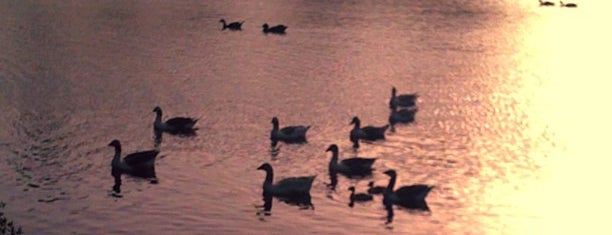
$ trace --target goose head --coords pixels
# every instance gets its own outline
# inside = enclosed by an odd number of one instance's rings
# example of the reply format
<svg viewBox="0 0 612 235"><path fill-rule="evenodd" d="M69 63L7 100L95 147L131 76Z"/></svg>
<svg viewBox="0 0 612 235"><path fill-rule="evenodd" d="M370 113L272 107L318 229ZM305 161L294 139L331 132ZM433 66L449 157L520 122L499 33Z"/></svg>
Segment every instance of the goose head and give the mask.
<svg viewBox="0 0 612 235"><path fill-rule="evenodd" d="M374 185L374 181L370 181L368 184L369 187L373 187Z"/></svg>
<svg viewBox="0 0 612 235"><path fill-rule="evenodd" d="M121 146L119 140L115 139L116 140L112 140L108 145L109 146L115 147L115 148L119 147L120 148Z"/></svg>
<svg viewBox="0 0 612 235"><path fill-rule="evenodd" d="M348 190L354 193L355 192L355 188L356 187L352 186L348 188Z"/></svg>
<svg viewBox="0 0 612 235"><path fill-rule="evenodd" d="M156 106L153 110L153 112L158 113L156 114L161 115L162 111L160 107L158 106Z"/></svg>
<svg viewBox="0 0 612 235"><path fill-rule="evenodd" d="M397 92L395 87L392 87L392 96L395 97L396 93Z"/></svg>
<svg viewBox="0 0 612 235"><path fill-rule="evenodd" d="M338 146L335 144L331 144L326 151L327 152L332 151L330 152L337 153L338 151Z"/></svg>
<svg viewBox="0 0 612 235"><path fill-rule="evenodd" d="M388 170L384 172L383 173L391 177L396 177L396 175L397 175L395 170Z"/></svg>
<svg viewBox="0 0 612 235"><path fill-rule="evenodd" d="M224 24L225 26L226 22L224 19L223 19L220 19L219 22Z"/></svg>
<svg viewBox="0 0 612 235"><path fill-rule="evenodd" d="M262 26L264 31L267 31L269 27L270 26L266 23L265 22Z"/></svg>
<svg viewBox="0 0 612 235"><path fill-rule="evenodd" d="M257 168L257 170L262 170L268 172L272 172L272 166L268 163L263 163L262 165Z"/></svg>
<svg viewBox="0 0 612 235"><path fill-rule="evenodd" d="M277 117L273 117L271 121L271 123L275 125L279 125L279 121Z"/></svg>
<svg viewBox="0 0 612 235"><path fill-rule="evenodd" d="M350 124L348 125L353 124L354 124L358 126L360 125L360 119L356 116L354 116Z"/></svg>

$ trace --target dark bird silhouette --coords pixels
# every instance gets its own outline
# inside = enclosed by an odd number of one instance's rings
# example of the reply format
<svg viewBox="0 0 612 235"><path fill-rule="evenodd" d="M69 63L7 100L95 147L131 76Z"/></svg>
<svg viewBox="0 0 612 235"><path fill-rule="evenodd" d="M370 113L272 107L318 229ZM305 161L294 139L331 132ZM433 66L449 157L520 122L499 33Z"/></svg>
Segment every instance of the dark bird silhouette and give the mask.
<svg viewBox="0 0 612 235"><path fill-rule="evenodd" d="M577 6L577 4L573 3L564 3L561 1L560 0L560 5L561 7L576 8Z"/></svg>
<svg viewBox="0 0 612 235"><path fill-rule="evenodd" d="M408 107L415 106L416 104L416 100L419 96L415 93L411 94L403 94L397 95L397 91L395 87L392 87L391 93L391 97L389 102L389 106L392 110L394 106L395 107Z"/></svg>
<svg viewBox="0 0 612 235"><path fill-rule="evenodd" d="M281 129L279 126L279 121L277 117L273 117L271 123L274 125L270 133L270 138L272 147L275 147L277 145L278 141L282 141L286 143L301 143L306 142L306 132L309 130L310 126L297 125L295 126L286 126Z"/></svg>
<svg viewBox="0 0 612 235"><path fill-rule="evenodd" d="M368 184L368 191L367 189L368 194L374 194L372 195L379 194L383 194L384 190L385 192L386 187L380 186L374 186L374 181L370 181Z"/></svg>
<svg viewBox="0 0 612 235"><path fill-rule="evenodd" d="M353 142L353 148L359 148L359 139L372 141L379 140L385 140L385 132L389 127L391 125L387 125L380 127L369 126L361 127L361 123L359 118L355 116L350 124L354 124L354 128L350 131L350 141Z"/></svg>
<svg viewBox="0 0 612 235"><path fill-rule="evenodd" d="M393 218L393 210L392 206L395 205L410 209L423 210L429 210L425 201L427 194L435 187L433 186L418 184L407 186L403 186L393 191L395 185L397 176L396 171L391 169L384 172L384 174L390 176L389 184L385 190L383 196L383 204L388 213L387 219L387 223L391 223Z"/></svg>
<svg viewBox="0 0 612 235"><path fill-rule="evenodd" d="M395 124L401 123L406 124L414 122L415 118L415 116L418 110L415 106L408 108L398 110L395 106L391 108L391 112L388 119L390 124L391 130L391 131L395 131Z"/></svg>
<svg viewBox="0 0 612 235"><path fill-rule="evenodd" d="M554 3L549 1L545 1L539 0L540 6L554 6Z"/></svg>
<svg viewBox="0 0 612 235"><path fill-rule="evenodd" d="M160 151L154 150L135 152L127 155L121 160L121 145L119 140L114 140L108 144L115 148L115 154L111 162L111 165L113 176L124 174L128 174L134 176L146 178L155 178L154 162L156 158Z"/></svg>
<svg viewBox="0 0 612 235"><path fill-rule="evenodd" d="M245 21L238 22L234 22L227 24L226 25L226 21L223 19L222 19L218 22L222 23L222 30L228 29L233 30L241 30L241 27L244 22Z"/></svg>
<svg viewBox="0 0 612 235"><path fill-rule="evenodd" d="M376 158L361 158L357 157L345 159L339 162L339 150L337 144L331 144L325 152L332 151L332 156L329 163L328 168L330 175L339 173L346 176L350 178L356 176L364 177L371 174L373 170L372 166L376 160Z"/></svg>
<svg viewBox="0 0 612 235"><path fill-rule="evenodd" d="M197 128L193 128L199 119L195 119L186 117L177 117L169 119L164 122L162 120L162 111L160 107L155 107L153 111L157 114L153 125L155 133L167 132L171 134L188 135L194 135Z"/></svg>
<svg viewBox="0 0 612 235"><path fill-rule="evenodd" d="M290 177L282 179L274 184L273 181L274 174L272 166L268 163L264 163L256 169L266 171L266 176L262 186L264 203L264 211L269 212L272 206L272 197L277 197L279 200L292 205L296 205L303 209L308 208L315 209L310 200L310 190L316 175L297 177Z"/></svg>
<svg viewBox="0 0 612 235"><path fill-rule="evenodd" d="M364 202L371 201L373 200L373 196L368 194L362 193L355 193L355 188L356 187L352 186L347 189L352 192L351 193L349 198L350 202L349 203L349 207L353 207L355 202Z"/></svg>
<svg viewBox="0 0 612 235"><path fill-rule="evenodd" d="M266 23L262 25L263 31L264 33L285 34L285 30L287 29L287 26L283 25L278 25L271 27Z"/></svg>

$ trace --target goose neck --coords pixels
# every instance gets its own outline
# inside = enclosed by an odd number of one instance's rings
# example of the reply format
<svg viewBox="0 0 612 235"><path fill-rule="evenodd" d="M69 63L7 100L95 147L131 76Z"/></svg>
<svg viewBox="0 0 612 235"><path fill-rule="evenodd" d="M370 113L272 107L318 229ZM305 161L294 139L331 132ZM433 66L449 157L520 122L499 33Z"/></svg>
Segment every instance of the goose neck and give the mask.
<svg viewBox="0 0 612 235"><path fill-rule="evenodd" d="M394 175L392 176L391 176L387 187L385 191L388 192L393 192L394 186L396 182L396 176Z"/></svg>

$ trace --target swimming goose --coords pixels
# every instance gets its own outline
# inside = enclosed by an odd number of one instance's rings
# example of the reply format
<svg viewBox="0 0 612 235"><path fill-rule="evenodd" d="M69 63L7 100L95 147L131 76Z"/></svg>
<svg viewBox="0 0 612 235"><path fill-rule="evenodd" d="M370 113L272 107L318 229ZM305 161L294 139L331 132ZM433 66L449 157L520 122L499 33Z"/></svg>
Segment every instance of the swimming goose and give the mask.
<svg viewBox="0 0 612 235"><path fill-rule="evenodd" d="M396 190L393 189L395 185L396 181L397 175L395 170L388 170L383 173L391 177L390 178L389 183L383 195L384 197L383 204L387 206L388 205L393 204L409 208L413 208L415 204L418 204L424 202L426 197L430 191L434 186L425 185L419 184L401 187Z"/></svg>
<svg viewBox="0 0 612 235"><path fill-rule="evenodd" d="M389 122L391 127L391 131L394 131L394 125L398 123L409 123L414 122L415 118L415 115L418 110L416 107L412 107L404 109L397 110L397 106L396 108L395 106L391 108L391 112L389 118Z"/></svg>
<svg viewBox="0 0 612 235"><path fill-rule="evenodd" d="M237 22L233 22L229 24L226 24L226 21L223 19L222 18L219 22L223 24L222 26L223 26L222 30L225 30L226 28L232 30L241 30L241 26L244 22L245 21Z"/></svg>
<svg viewBox="0 0 612 235"><path fill-rule="evenodd" d="M296 126L287 126L280 129L279 126L279 121L277 117L273 117L271 123L274 125L270 133L270 138L272 147L275 147L278 141L282 141L286 143L301 143L306 142L306 132L309 130L310 126L304 126L300 125Z"/></svg>
<svg viewBox="0 0 612 235"><path fill-rule="evenodd" d="M367 140L371 141L380 140L385 140L385 132L389 127L389 125L381 126L383 127L366 126L362 128L360 122L359 118L355 116L350 124L354 124L354 128L350 131L350 141L353 142L353 148L359 148L359 139Z"/></svg>
<svg viewBox="0 0 612 235"><path fill-rule="evenodd" d="M400 107L408 107L415 106L416 104L416 100L419 96L415 93L409 94L405 94L397 95L397 91L395 87L392 87L392 91L391 96L389 103L389 107L392 108L395 106Z"/></svg>
<svg viewBox="0 0 612 235"><path fill-rule="evenodd" d="M370 181L368 184L368 191L367 189L368 194L381 194L385 191L386 187L380 186L374 186L374 181Z"/></svg>
<svg viewBox="0 0 612 235"><path fill-rule="evenodd" d="M349 198L350 200L349 207L353 207L355 202L362 202L371 201L373 200L373 196L368 194L362 193L355 193L355 188L356 187L352 186L347 189L352 192Z"/></svg>
<svg viewBox="0 0 612 235"><path fill-rule="evenodd" d="M287 29L287 26L283 25L278 25L271 27L266 23L262 25L263 29L263 32L267 34L267 33L284 34L285 34L285 30Z"/></svg>
<svg viewBox="0 0 612 235"><path fill-rule="evenodd" d="M256 169L258 170L262 170L266 172L266 176L263 185L263 196L265 197L269 196L282 197L302 197L306 195L309 195L311 187L316 176L291 177L282 179L274 184L273 181L273 168L269 163L265 163Z"/></svg>
<svg viewBox="0 0 612 235"><path fill-rule="evenodd" d="M545 1L539 0L540 6L554 6L554 3L549 1Z"/></svg>
<svg viewBox="0 0 612 235"><path fill-rule="evenodd" d="M195 119L186 117L177 117L169 119L162 123L162 111L160 107L155 107L153 111L157 114L153 125L156 132L167 132L173 134L192 134L198 129L193 127L199 119Z"/></svg>
<svg viewBox="0 0 612 235"><path fill-rule="evenodd" d="M566 7L573 8L577 7L577 4L573 3L568 3L564 4L561 0L560 2L560 6L562 7Z"/></svg>
<svg viewBox="0 0 612 235"><path fill-rule="evenodd" d="M348 177L357 176L365 176L371 174L373 170L372 166L376 159L377 158L357 158L359 157L344 159L338 163L339 155L339 150L337 144L331 144L325 152L332 151L332 157L329 163L328 168L330 175L338 173L342 174Z"/></svg>
<svg viewBox="0 0 612 235"><path fill-rule="evenodd" d="M112 160L111 164L113 176L119 175L123 173L128 174L135 176L148 178L151 177L155 177L154 164L155 158L160 152L156 150L152 150L132 153L127 155L121 160L121 145L119 140L114 140L108 144L115 148L115 154Z"/></svg>

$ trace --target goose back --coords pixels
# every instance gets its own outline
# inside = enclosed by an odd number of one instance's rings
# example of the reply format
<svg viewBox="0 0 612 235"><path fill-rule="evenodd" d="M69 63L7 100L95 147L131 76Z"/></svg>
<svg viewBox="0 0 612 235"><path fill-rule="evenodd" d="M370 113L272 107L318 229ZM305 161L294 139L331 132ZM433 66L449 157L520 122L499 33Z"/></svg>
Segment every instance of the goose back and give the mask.
<svg viewBox="0 0 612 235"><path fill-rule="evenodd" d="M126 164L131 166L135 166L149 162L155 159L159 153L159 151L155 150L148 150L150 151L145 151L132 153L127 155L123 158L123 160Z"/></svg>

